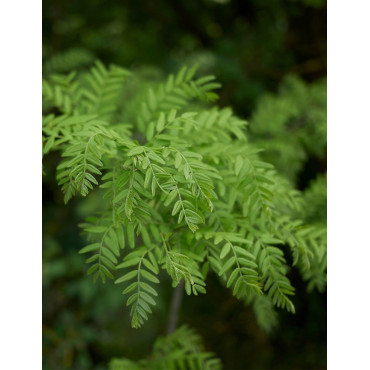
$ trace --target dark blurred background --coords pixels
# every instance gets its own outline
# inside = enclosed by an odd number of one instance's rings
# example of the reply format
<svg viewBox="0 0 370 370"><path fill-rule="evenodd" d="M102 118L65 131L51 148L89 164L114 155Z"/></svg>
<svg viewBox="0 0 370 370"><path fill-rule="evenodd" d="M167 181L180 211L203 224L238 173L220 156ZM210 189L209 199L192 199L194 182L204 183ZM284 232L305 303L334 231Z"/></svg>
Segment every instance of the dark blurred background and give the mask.
<svg viewBox="0 0 370 370"><path fill-rule="evenodd" d="M201 72L214 74L223 85L218 103L221 107L229 104L240 117L250 120L252 140L263 143L267 136L257 121L269 103L272 123L277 111L284 119L292 141L288 149L285 132L281 132L287 151L282 171L302 191L307 190L314 179L326 172L326 133L310 126L302 135L291 129L292 124L326 119L326 0L187 0L127 1L81 0L77 1L43 0L43 75L87 68L97 58L106 63L114 63L133 70L161 71L163 75L175 71L184 64L199 63ZM89 203L77 198L64 207L61 193L56 184L54 170L59 154L51 154L44 160L43 193L43 365L45 369L106 369L111 357L141 358L148 355L156 337L165 333L172 290L169 282L161 286L161 298L152 317L140 330L132 330L119 285L94 283L86 274L84 259L76 252L84 245L77 226L92 210L94 192ZM297 314L291 315L279 310L279 326L268 334L258 327L252 309L237 300L210 274L206 296L184 298L180 314L180 324L187 323L203 336L206 348L220 357L226 369L326 369L326 293L306 292L306 286L294 268L289 276L298 293L294 298ZM282 107L281 100L295 107L294 113ZM320 204L318 218L323 222L325 204Z"/></svg>

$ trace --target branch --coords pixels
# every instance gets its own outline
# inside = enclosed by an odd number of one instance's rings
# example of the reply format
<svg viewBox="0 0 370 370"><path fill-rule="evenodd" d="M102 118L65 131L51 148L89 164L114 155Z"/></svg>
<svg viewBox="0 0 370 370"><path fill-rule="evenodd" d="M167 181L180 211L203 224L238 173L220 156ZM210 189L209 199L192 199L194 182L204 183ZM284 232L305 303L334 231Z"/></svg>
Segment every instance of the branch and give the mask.
<svg viewBox="0 0 370 370"><path fill-rule="evenodd" d="M178 319L179 312L182 300L184 289L184 280L181 280L181 281L174 290L171 302L171 305L169 317L167 329L167 334L169 334L175 331L177 327Z"/></svg>

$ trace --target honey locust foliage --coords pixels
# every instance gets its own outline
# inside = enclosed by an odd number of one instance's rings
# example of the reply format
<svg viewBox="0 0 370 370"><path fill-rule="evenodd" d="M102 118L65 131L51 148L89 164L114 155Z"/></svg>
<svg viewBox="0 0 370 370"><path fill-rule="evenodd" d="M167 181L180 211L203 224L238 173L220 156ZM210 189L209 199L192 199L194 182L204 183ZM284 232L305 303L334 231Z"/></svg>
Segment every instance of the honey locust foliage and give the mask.
<svg viewBox="0 0 370 370"><path fill-rule="evenodd" d="M297 190L268 163L260 159L260 150L248 141L247 122L235 116L230 108L218 108L212 104L218 97L214 90L221 86L214 82L214 76L195 77L196 68L183 68L175 75L171 75L161 84L136 89L134 94L129 89L136 76L117 66L106 67L98 61L90 71L48 76L43 82L43 156L52 151L60 151L62 159L57 168L57 180L64 195L65 203L79 194L85 197L93 190L103 199L104 207L81 224L88 244L79 251L87 256L88 270L94 281L110 279L123 286L123 294L130 312L133 327L139 328L156 307L157 290L165 271L171 277L174 288L183 280L186 293L197 295L206 293L206 278L209 271L215 273L237 298L253 306L258 321L268 330L277 322L274 307L280 307L294 313L294 288L289 279L290 264L286 261L292 260L311 287L322 287L326 272L326 230L322 224L306 224L305 219L305 202Z"/></svg>
<svg viewBox="0 0 370 370"><path fill-rule="evenodd" d="M306 84L296 76L288 75L282 81L277 94L265 94L261 97L251 118L250 124L254 143L259 146L268 149L262 154L263 159L275 165L277 169L289 179L295 181L303 166L309 157L314 157L324 161L326 156L326 79L310 84Z"/></svg>
<svg viewBox="0 0 370 370"><path fill-rule="evenodd" d="M115 358L110 361L109 366L109 370L124 370L128 369L132 370L151 369L165 370L172 369L216 370L221 369L221 364L220 360L214 357L212 353L205 352L200 337L191 329L184 325L166 337L159 337L154 344L152 353L149 358L135 362L125 358Z"/></svg>

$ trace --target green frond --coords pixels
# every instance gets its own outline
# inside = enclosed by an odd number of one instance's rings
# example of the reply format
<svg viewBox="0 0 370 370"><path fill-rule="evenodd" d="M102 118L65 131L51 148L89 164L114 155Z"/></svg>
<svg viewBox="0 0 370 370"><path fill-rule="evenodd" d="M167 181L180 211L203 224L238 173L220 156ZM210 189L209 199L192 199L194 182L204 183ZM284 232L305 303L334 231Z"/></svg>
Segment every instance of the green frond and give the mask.
<svg viewBox="0 0 370 370"><path fill-rule="evenodd" d="M100 277L104 284L107 276L110 280L114 278L113 273L116 269L117 263L120 256L120 249L124 249L124 239L122 227L114 225L111 218L99 220L93 219L94 223L84 223L80 225L85 233L89 235L88 237L91 243L84 247L79 252L80 254L93 253L86 261L86 263L90 263L91 265L87 273L88 275L93 274L93 278L95 282Z"/></svg>
<svg viewBox="0 0 370 370"><path fill-rule="evenodd" d="M237 234L224 232L217 232L215 233L209 232L204 234L204 237L208 242L211 254L209 260L212 267L225 281L227 287L233 289L233 294L239 299L251 295L258 294L262 294L260 276L257 270L258 267L255 256L249 251L250 241ZM213 238L213 243L209 242L210 238Z"/></svg>
<svg viewBox="0 0 370 370"><path fill-rule="evenodd" d="M192 330L185 326L182 326L174 332L165 337L158 338L154 344L151 356L146 359L136 362L123 358L114 358L109 364L109 370L144 369L173 370L179 369L200 370L216 370L221 369L221 361L211 353L205 351L202 345L201 338Z"/></svg>
<svg viewBox="0 0 370 370"><path fill-rule="evenodd" d="M75 114L79 114L78 103L81 98L81 87L79 81L76 80L76 72L71 72L68 76L58 75L51 75L48 79L44 78L42 81L42 86L43 108L45 110L52 108L57 108L63 114L71 114L72 112Z"/></svg>
<svg viewBox="0 0 370 370"><path fill-rule="evenodd" d="M270 332L277 326L278 322L278 316L271 301L266 295L256 297L253 301L253 309L258 325L266 332Z"/></svg>
<svg viewBox="0 0 370 370"><path fill-rule="evenodd" d="M287 264L282 251L273 244L281 244L280 240L269 237L262 237L261 241L257 241L254 245L254 252L262 275L264 286L264 290L269 298L271 299L272 303L278 307L286 308L290 312L295 313L295 307L289 297L293 295L295 290L286 276L287 274Z"/></svg>
<svg viewBox="0 0 370 370"><path fill-rule="evenodd" d="M218 96L212 91L220 87L220 84L212 82L215 78L214 76L208 76L197 79L193 78L198 66L194 66L191 68L184 67L175 75L170 75L167 80L163 83L155 90L149 89L146 98L141 104L140 111L137 122L139 129L144 133L147 126L159 116L160 118L160 112L168 112L181 109L188 105L191 100L198 99L207 102L213 102Z"/></svg>
<svg viewBox="0 0 370 370"><path fill-rule="evenodd" d="M234 115L230 108L210 107L216 96L213 90L219 87L212 76L194 78L195 68L184 68L155 88L148 89L143 98L135 89L128 95L129 72L119 67L106 67L98 61L88 72L46 76L43 83L43 114L42 131L43 155L60 150L62 158L57 168L57 179L67 203L74 195L88 196L92 190L101 200L101 209L82 226L89 242L79 253L88 253L89 273L96 279L114 278L116 283L125 283L123 294L130 309L132 327L139 328L144 324L156 303L159 270L163 269L171 276L173 287L183 281L187 294L205 293L206 279L209 273L215 273L226 287L238 298L253 305L257 320L266 331L276 324L275 306L294 312L293 297L295 290L289 280L289 269L297 268L310 289L324 290L326 283L326 230L324 208L326 201L325 177L319 179L302 193L293 188L290 180L279 172L281 162L267 158L262 139L271 126L265 120L277 107L286 113L277 118L278 127L270 132L277 137L289 129L288 117L301 117L304 98L309 97L314 103L318 87L308 91L304 85L291 80L279 96L266 98L269 112L265 115L261 107L252 119L251 127L261 139L251 144L247 130L247 122ZM202 354L196 355L186 352L185 366L205 366ZM307 122L307 129L317 129L316 119L323 118L319 108ZM306 150L302 135L294 144ZM302 104L296 107L287 107L294 99ZM132 117L127 123L124 117ZM122 272L117 278L116 270Z"/></svg>
<svg viewBox="0 0 370 370"><path fill-rule="evenodd" d="M173 287L177 286L181 280L185 280L185 291L189 296L192 292L194 295L198 295L198 293L205 293L206 291L204 287L206 285L202 273L198 269L197 263L192 259L187 256L172 249L171 248L168 241L168 234L164 238L162 235L163 247L165 254L165 260L164 264L165 268L171 277L173 281Z"/></svg>
<svg viewBox="0 0 370 370"><path fill-rule="evenodd" d="M62 190L65 194L65 203L70 199L69 189L72 188L81 193L82 196L86 196L89 191L93 189L93 184L98 186L98 181L96 177L102 174L101 169L103 167L102 156L105 154L109 155L114 149L114 138L111 132L102 126L99 121L90 121L86 123L83 131L75 132L69 141L70 145L63 151L62 156L65 158L57 168L57 174L58 184L62 186Z"/></svg>
<svg viewBox="0 0 370 370"><path fill-rule="evenodd" d="M145 247L138 247L136 250L126 255L122 263L117 266L117 269L126 269L125 275L123 275L115 281L116 284L130 281L130 283L122 293L124 295L128 295L126 306L131 306L130 313L132 321L132 327L137 328L141 327L148 316L152 312L151 307L156 305L155 298L158 294L152 284L158 284L159 280L156 276L159 272L159 268L156 259L153 254L154 247L149 249ZM127 268L133 266L135 267L128 272L127 273Z"/></svg>
<svg viewBox="0 0 370 370"><path fill-rule="evenodd" d="M59 53L54 55L49 59L45 60L43 67L43 73L47 75L58 73L65 73L74 70L81 69L90 65L94 62L95 58L88 50L80 48L71 48L64 52Z"/></svg>
<svg viewBox="0 0 370 370"><path fill-rule="evenodd" d="M265 94L259 101L256 109L251 117L250 126L256 145L268 148L262 155L263 159L275 165L281 173L291 180L295 179L309 155L324 159L326 154L326 79L310 85L306 84L300 79L294 76L286 76L283 81L277 94Z"/></svg>
<svg viewBox="0 0 370 370"><path fill-rule="evenodd" d="M91 68L89 73L84 76L84 86L81 91L82 99L81 105L84 112L96 113L101 119L108 120L114 119L114 113L118 110L119 100L122 92L124 81L131 75L128 71L120 67L114 66L107 68L100 62L96 62L94 66Z"/></svg>

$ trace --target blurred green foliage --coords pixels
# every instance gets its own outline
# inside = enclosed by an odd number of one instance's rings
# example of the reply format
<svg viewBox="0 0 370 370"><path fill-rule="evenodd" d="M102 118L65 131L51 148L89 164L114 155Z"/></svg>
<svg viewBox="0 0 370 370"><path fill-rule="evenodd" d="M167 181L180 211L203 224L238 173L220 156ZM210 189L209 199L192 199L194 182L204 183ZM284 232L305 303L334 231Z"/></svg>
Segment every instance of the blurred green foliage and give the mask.
<svg viewBox="0 0 370 370"><path fill-rule="evenodd" d="M184 64L191 64L195 61L200 62L204 70L201 74L211 71L223 85L220 105L232 105L241 115L249 115L258 97L267 90L275 90L283 76L289 73L298 74L311 81L326 74L326 2L321 0L271 0L267 2L256 0L199 0L193 1L179 0L175 1L159 0L155 2L146 0L139 1L127 0L123 2L113 1L107 3L101 0L79 1L44 0L43 5L43 55L46 62L58 55L66 59L71 48L75 50L76 61L82 59L82 53L89 53L107 63L116 63L131 69L145 65L157 66L166 73L175 71ZM60 66L53 71L61 71Z"/></svg>
<svg viewBox="0 0 370 370"><path fill-rule="evenodd" d="M220 106L231 105L241 117L250 119L250 138L268 148L263 155L303 191L308 222L326 222L326 2L321 0L274 0L263 2L257 0L141 1L107 2L96 0L72 2L43 0L43 74L62 73L91 65L96 57L107 63L113 62L139 72L143 81L134 81L131 88L135 89L144 81L149 84L184 64L200 63L201 72L214 74L222 84ZM132 329L119 293L120 288L112 284L92 284L86 273L84 259L77 252L83 245L76 225L93 210L94 202L87 203L75 198L67 208L63 204L62 195L54 180L57 154L53 154L44 161L43 196L43 368L48 369L106 369L111 357L122 357L137 360L147 357L157 336L165 333L172 290L169 283L160 287L162 300L152 318L140 332ZM295 316L279 313L279 326L268 335L258 327L252 311L234 298L216 279L209 279L207 297L186 297L181 308L180 321L196 329L203 338L206 350L217 353L226 369L324 369L326 365L326 295L315 292L308 294L299 274L292 270L291 279L297 289ZM126 112L128 118L136 112ZM208 302L218 302L216 307Z"/></svg>
<svg viewBox="0 0 370 370"><path fill-rule="evenodd" d="M198 368L202 369L217 370L221 369L221 363L218 359L214 357L214 354L205 352L202 343L202 339L197 335L195 331L185 326L182 326L172 333L164 337L159 337L154 343L152 353L150 357L136 362L136 363L126 358L114 359L109 363L109 370L123 370L130 369L135 370L156 369L160 370L177 369L183 368L188 369Z"/></svg>
<svg viewBox="0 0 370 370"><path fill-rule="evenodd" d="M307 162L308 158L312 158L326 165L326 80L321 80L308 85L302 80L295 76L289 75L283 79L276 94L266 93L261 96L250 120L250 126L255 143L260 147L266 149L262 155L263 159L272 164L283 174L295 184L298 180L298 176L302 174L304 164Z"/></svg>

